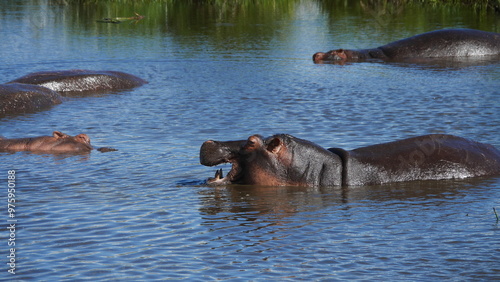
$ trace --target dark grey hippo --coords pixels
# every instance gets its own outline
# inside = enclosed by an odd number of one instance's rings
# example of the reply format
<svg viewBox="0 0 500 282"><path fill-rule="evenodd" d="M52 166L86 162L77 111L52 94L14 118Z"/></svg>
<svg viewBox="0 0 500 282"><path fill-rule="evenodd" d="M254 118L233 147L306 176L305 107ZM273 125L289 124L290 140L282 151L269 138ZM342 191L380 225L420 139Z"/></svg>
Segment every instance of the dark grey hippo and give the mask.
<svg viewBox="0 0 500 282"><path fill-rule="evenodd" d="M496 33L470 29L444 29L416 35L412 37L396 41L376 48L353 50L338 49L325 52L318 52L313 55L313 59L314 63L329 62L341 63L348 62L364 61L371 59L378 59L392 61L402 61L426 58L467 58L485 56L500 56L500 34Z"/></svg>
<svg viewBox="0 0 500 282"><path fill-rule="evenodd" d="M31 73L8 83L21 83L39 85L61 93L63 95L69 92L98 92L113 91L129 89L140 86L148 82L136 76L122 72L114 71L71 70L65 70L61 71L46 71Z"/></svg>
<svg viewBox="0 0 500 282"><path fill-rule="evenodd" d="M18 138L8 139L0 136L0 152L7 152L26 151L44 153L87 153L94 149L90 142L90 138L85 134L79 134L75 136L70 136L59 131L54 131L52 136L45 136L26 138ZM97 150L103 152L116 151L116 149L105 147L97 148Z"/></svg>
<svg viewBox="0 0 500 282"><path fill-rule="evenodd" d="M456 136L439 134L427 135L365 147L349 151L338 148L325 149L311 142L288 135L280 134L265 139L258 135L251 136L246 140L222 142L209 140L202 145L200 151L200 163L207 166L213 166L223 163L231 163L232 167L229 173L224 177L221 169L217 171L214 178L209 178L207 183L212 185L245 184L273 186L327 186L350 185L368 185L417 180L435 180L500 175L500 151L490 145L476 142Z"/></svg>
<svg viewBox="0 0 500 282"><path fill-rule="evenodd" d="M0 117L12 114L28 113L37 111L47 109L54 105L61 103L63 99L59 93L41 86L17 83L13 83L9 84L4 84L0 85Z"/></svg>

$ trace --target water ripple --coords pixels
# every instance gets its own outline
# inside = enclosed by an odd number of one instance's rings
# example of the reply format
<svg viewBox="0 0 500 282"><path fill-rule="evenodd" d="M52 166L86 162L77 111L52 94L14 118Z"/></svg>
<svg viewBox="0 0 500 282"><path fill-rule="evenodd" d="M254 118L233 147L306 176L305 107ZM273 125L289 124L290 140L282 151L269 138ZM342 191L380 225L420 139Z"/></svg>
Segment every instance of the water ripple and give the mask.
<svg viewBox="0 0 500 282"><path fill-rule="evenodd" d="M253 134L289 133L327 147L355 148L421 134L449 133L500 146L499 63L463 67L383 63L374 62L345 65L313 65L309 56L333 42L358 44L365 26L357 22L359 15L332 21L314 2L303 4L290 19L273 15L272 26L242 26L242 30L273 31L265 34L244 33L227 40L211 41L212 28L226 32L240 25L219 23L177 30L137 37L137 25L105 26L121 36L95 35L84 26L67 28L62 18L37 32L23 26L22 16L31 17L27 10L5 11L0 21L7 26L5 42L23 44L22 53L4 56L6 63L1 71L6 81L38 70L83 68L123 70L148 79L150 84L132 90L91 97L74 97L48 111L0 119L0 134L9 137L40 136L59 130L72 135L87 133L96 147L109 146L119 151L78 156L60 156L26 153L0 153L1 172L16 169L17 224L16 251L19 271L15 278L21 280L138 280L185 279L192 281L221 280L442 280L446 279L487 280L498 278L498 226L492 207L499 209L500 177L447 181L428 181L364 187L307 189L287 187L234 186L221 189L203 186L204 179L213 175L214 169L201 166L198 157L200 145L206 140L244 139ZM387 34L376 31L367 38L388 38L410 32L402 27ZM0 200L7 198L5 189L0 189ZM74 54L82 46L91 46L80 54ZM39 47L60 52L40 52ZM20 38L15 33L19 30L27 36ZM58 38L65 29L63 44Z"/></svg>

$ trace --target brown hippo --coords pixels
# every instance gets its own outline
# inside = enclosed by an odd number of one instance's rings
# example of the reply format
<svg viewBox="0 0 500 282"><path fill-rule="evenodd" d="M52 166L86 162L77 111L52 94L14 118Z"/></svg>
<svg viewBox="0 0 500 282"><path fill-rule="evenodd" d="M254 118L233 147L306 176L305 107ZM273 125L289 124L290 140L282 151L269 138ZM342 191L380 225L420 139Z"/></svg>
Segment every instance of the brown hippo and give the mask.
<svg viewBox="0 0 500 282"><path fill-rule="evenodd" d="M28 151L37 152L60 153L76 153L89 152L93 149L90 143L90 138L85 134L80 134L73 137L58 131L54 131L52 136L45 136L29 138L22 138L10 139L0 138L0 151Z"/></svg>
<svg viewBox="0 0 500 282"><path fill-rule="evenodd" d="M62 98L60 94L47 88L41 86L18 83L12 83L10 84L4 84L0 85L0 117L11 114L32 112L45 109L56 104L60 104L62 102Z"/></svg>
<svg viewBox="0 0 500 282"><path fill-rule="evenodd" d="M20 83L33 84L45 87L63 94L67 92L98 92L120 90L129 89L140 86L147 83L147 81L133 75L116 71L102 71L80 70L66 70L62 71L51 71L35 72L14 80L8 83Z"/></svg>
<svg viewBox="0 0 500 282"><path fill-rule="evenodd" d="M315 63L328 62L335 62L340 63L347 62L364 61L370 59L376 59L398 61L427 58L475 57L482 56L500 56L500 34L496 33L470 29L444 29L416 35L412 37L393 42L379 47L370 49L350 50L340 49L334 50L324 53L319 51L312 56Z"/></svg>
<svg viewBox="0 0 500 282"><path fill-rule="evenodd" d="M349 185L371 185L394 182L418 180L432 180L462 178L495 175L500 175L500 151L490 145L468 140L457 136L436 134L417 137L365 147L349 151L337 148L325 149L311 142L280 133L265 139L258 135L251 136L246 140L222 142L207 140L200 148L200 161L203 165L212 166L224 163L231 163L232 167L229 173L224 177L221 169L217 171L214 178L208 178L207 183L212 185L241 184L276 186L326 186Z"/></svg>
<svg viewBox="0 0 500 282"><path fill-rule="evenodd" d="M79 134L73 137L58 131L54 131L52 136L45 136L29 138L24 138L8 139L0 137L0 152L4 152L27 151L45 153L89 153L93 148L90 143L90 138L85 134ZM107 147L97 148L98 151L104 152L117 151L116 149Z"/></svg>

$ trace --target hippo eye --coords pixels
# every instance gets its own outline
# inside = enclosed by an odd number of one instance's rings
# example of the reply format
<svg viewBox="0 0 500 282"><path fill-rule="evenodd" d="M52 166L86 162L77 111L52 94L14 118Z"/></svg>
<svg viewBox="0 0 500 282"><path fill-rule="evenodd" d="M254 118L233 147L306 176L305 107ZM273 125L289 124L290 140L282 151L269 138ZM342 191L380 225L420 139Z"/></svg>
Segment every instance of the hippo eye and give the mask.
<svg viewBox="0 0 500 282"><path fill-rule="evenodd" d="M82 135L77 135L79 136L76 136L80 142L84 143L88 143L86 144L90 143L90 139L86 136Z"/></svg>
<svg viewBox="0 0 500 282"><path fill-rule="evenodd" d="M254 147L255 143L255 142L248 140L244 147L246 149L253 147Z"/></svg>
<svg viewBox="0 0 500 282"><path fill-rule="evenodd" d="M256 142L251 140L247 140L247 141L243 148L244 150L248 150L252 149L256 147Z"/></svg>

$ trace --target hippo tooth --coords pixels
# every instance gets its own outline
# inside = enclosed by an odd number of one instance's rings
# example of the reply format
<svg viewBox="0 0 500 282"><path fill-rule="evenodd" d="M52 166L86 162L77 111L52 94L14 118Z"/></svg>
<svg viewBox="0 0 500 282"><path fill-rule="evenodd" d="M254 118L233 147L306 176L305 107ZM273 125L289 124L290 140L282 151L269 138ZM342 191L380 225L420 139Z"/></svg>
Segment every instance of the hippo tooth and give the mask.
<svg viewBox="0 0 500 282"><path fill-rule="evenodd" d="M217 180L222 179L223 177L223 173L222 168L220 169L215 172L215 176L213 177Z"/></svg>

